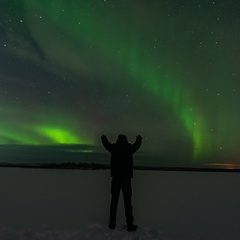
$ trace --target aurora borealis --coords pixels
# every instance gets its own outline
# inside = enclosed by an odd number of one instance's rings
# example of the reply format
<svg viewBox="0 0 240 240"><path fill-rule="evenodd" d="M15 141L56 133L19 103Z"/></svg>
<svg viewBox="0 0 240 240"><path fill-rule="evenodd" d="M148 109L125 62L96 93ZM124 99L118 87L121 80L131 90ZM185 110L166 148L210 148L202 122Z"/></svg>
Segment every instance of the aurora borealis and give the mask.
<svg viewBox="0 0 240 240"><path fill-rule="evenodd" d="M137 1L91 0L72 1L60 0L56 1L52 0L1 0L0 29L0 127L0 145L37 145L76 144L92 149L93 145L97 150L101 145L99 138L103 132L114 142L118 133L124 133L129 137L129 141L134 141L136 135L140 134L143 138L142 152L159 157L159 161L195 163L239 163L240 101L240 32L240 3L225 0L213 1Z"/></svg>

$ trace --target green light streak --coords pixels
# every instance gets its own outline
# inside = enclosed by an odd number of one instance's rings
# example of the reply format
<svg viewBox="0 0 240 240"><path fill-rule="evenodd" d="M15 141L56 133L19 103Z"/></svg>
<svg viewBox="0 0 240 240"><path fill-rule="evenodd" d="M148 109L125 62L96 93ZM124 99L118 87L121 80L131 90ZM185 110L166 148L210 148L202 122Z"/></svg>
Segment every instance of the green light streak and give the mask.
<svg viewBox="0 0 240 240"><path fill-rule="evenodd" d="M34 145L57 144L85 144L90 142L89 140L81 138L69 130L59 127L41 125L39 126L28 127L20 126L13 128L14 124L10 124L12 125L6 127L0 131L0 144L13 144Z"/></svg>
<svg viewBox="0 0 240 240"><path fill-rule="evenodd" d="M1 112L0 127L1 125L0 134L0 144L9 144L32 145L41 145L64 144L77 144L92 145L93 142L89 136L87 137L85 133L79 130L79 126L74 125L74 121L65 116L65 115L58 112L57 111L50 114L43 113L41 109L36 109L35 111L27 112L18 108L14 109L16 108L10 106L6 109L2 109ZM28 119L32 120L28 123ZM19 119L16 123L16 118Z"/></svg>
<svg viewBox="0 0 240 240"><path fill-rule="evenodd" d="M200 107L194 102L194 97L190 95L190 90L188 91L187 87L183 87L176 78L167 76L163 77L155 72L146 72L140 76L142 76L141 80L145 85L146 89L152 93L155 96L159 97L158 100L160 101L164 100L168 105L180 119L186 130L191 137L193 142L193 160L196 161L203 160L210 152L211 145L210 144L210 139L206 130L207 128L207 124L203 118Z"/></svg>
<svg viewBox="0 0 240 240"><path fill-rule="evenodd" d="M24 144L28 145L29 144L34 145L39 143L37 139L33 137L31 133L26 129L24 127L20 127L16 129L15 130L12 126L10 127L6 126L6 127L3 127L0 131L0 144ZM4 123L0 125L3 126L4 126Z"/></svg>
<svg viewBox="0 0 240 240"><path fill-rule="evenodd" d="M85 142L80 140L79 141L78 137L71 133L65 129L49 126L38 126L35 128L38 133L48 138L51 142L61 144L81 144Z"/></svg>

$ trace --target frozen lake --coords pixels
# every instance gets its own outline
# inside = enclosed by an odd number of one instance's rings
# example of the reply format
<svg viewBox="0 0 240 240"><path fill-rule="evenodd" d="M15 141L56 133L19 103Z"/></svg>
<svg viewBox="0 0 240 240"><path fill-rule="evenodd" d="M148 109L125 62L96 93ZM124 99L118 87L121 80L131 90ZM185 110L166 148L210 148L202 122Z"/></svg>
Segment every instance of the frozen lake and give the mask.
<svg viewBox="0 0 240 240"><path fill-rule="evenodd" d="M194 239L198 240L207 239L221 240L226 239L239 240L240 192L240 173L198 172L143 171L134 171L134 179L132 179L134 216L137 224L142 228L160 229L166 239ZM91 226L96 223L101 226L107 225L110 200L110 181L109 170L54 170L11 168L0 168L0 224L17 231L21 229L31 229L36 232L44 228L71 232L84 230L87 226ZM123 203L121 198L119 206L118 217L119 226L126 224L123 212Z"/></svg>

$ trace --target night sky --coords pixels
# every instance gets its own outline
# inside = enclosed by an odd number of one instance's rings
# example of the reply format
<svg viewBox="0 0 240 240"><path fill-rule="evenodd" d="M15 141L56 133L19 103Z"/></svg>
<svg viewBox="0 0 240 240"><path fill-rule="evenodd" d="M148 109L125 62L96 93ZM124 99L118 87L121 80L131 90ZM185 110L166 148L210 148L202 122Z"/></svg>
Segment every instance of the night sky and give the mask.
<svg viewBox="0 0 240 240"><path fill-rule="evenodd" d="M101 148L100 136L105 133L111 142L115 142L118 133L126 134L130 142L134 141L136 135L140 134L143 138L141 153L158 156L159 160L180 161L190 163L240 163L240 2L231 0L218 0L214 1L202 0L187 1L183 0L156 1L144 0L140 1L94 0L0 0L0 142L1 146L31 145L38 146L62 144L77 144L82 151L93 151Z"/></svg>

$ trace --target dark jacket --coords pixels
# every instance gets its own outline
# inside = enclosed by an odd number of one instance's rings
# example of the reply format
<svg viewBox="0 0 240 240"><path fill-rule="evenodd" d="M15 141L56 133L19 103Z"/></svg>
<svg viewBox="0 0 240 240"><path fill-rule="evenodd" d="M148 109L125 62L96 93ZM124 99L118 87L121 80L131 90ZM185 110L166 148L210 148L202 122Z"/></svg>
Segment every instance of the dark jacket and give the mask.
<svg viewBox="0 0 240 240"><path fill-rule="evenodd" d="M131 144L127 142L127 138L123 135L119 135L119 136L123 136L126 138L125 140L118 137L118 139L116 143L111 144L108 140L106 136L102 136L102 142L104 146L111 154L111 176L114 178L132 178L133 176L133 153L134 153L139 149L141 145L142 139L140 136L137 137L135 143Z"/></svg>

